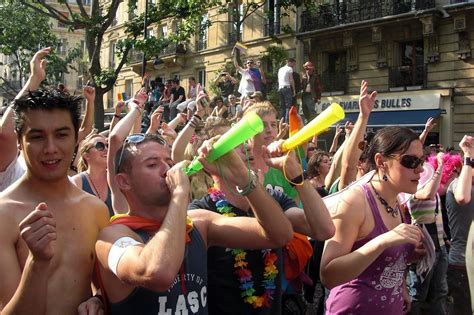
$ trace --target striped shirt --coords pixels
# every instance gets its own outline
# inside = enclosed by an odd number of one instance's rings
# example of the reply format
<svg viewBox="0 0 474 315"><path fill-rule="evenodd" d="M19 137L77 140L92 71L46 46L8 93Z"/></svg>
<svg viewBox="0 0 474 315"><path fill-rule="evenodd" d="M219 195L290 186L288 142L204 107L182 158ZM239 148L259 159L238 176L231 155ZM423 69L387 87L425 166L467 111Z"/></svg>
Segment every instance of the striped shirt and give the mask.
<svg viewBox="0 0 474 315"><path fill-rule="evenodd" d="M407 204L413 223L428 224L436 222L437 232L439 244L440 246L444 246L444 234L443 221L441 213L441 202L438 194L436 194L436 198L428 200L423 200L412 197Z"/></svg>

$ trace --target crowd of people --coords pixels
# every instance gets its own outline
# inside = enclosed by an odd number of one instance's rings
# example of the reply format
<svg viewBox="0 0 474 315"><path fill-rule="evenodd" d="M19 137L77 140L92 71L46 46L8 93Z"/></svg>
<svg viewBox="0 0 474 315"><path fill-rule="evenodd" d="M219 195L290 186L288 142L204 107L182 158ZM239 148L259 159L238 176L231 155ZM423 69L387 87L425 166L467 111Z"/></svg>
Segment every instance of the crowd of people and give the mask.
<svg viewBox="0 0 474 315"><path fill-rule="evenodd" d="M279 107L265 100L266 75L258 61L248 60L243 68L235 61L240 81L227 72L219 73L215 81L221 95L212 97L190 76L187 93L177 79L161 82L144 79L144 85L128 102L118 101L109 129L101 132L92 129L95 88L84 86L83 97L70 94L67 90L42 88L49 48L38 51L30 62L31 76L10 106L3 113L0 129L0 248L0 311L4 314L399 314L471 314L474 294L473 236L474 203L473 194L474 137L465 134L459 144L461 153L424 144L435 123L431 117L420 135L405 127L389 126L370 134L366 128L377 96L364 80L361 84L358 120L338 127L329 153L318 148L316 136L292 152L284 152L283 143L288 137L288 123L297 120L300 126L316 117L315 104L320 97L319 80L311 62L305 62L301 81L294 68L297 61L291 58L278 70ZM212 163L207 160L215 142L237 122L253 115L259 116L265 129ZM203 166L203 170L189 176L184 171L195 157ZM301 96L302 118L293 106Z"/></svg>

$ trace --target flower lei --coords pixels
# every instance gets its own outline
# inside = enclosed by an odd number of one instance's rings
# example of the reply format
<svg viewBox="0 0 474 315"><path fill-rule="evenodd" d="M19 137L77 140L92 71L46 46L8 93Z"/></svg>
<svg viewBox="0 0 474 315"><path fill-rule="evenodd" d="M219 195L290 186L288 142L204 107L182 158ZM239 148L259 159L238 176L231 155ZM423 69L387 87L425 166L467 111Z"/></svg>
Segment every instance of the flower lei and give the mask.
<svg viewBox="0 0 474 315"><path fill-rule="evenodd" d="M236 274L240 283L241 295L244 302L250 304L253 308L270 307L270 303L273 298L274 292L276 288L275 280L278 273L278 269L275 263L278 257L271 249L266 249L262 250L262 255L264 262L264 269L262 285L265 289L265 292L260 296L255 295L254 283L252 280L252 271L247 268L248 264L246 260L247 251L241 249L233 249L231 252L234 257L234 268L236 269L234 273ZM216 188L213 187L208 190L209 195L216 205L218 212L225 216L230 217L236 216L226 199L224 194Z"/></svg>

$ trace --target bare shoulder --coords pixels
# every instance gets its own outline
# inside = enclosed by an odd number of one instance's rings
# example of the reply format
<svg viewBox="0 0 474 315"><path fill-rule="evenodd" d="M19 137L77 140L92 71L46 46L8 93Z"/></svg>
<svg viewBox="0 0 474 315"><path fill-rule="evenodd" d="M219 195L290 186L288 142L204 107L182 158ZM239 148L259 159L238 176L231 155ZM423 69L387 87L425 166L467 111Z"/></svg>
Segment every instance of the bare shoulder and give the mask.
<svg viewBox="0 0 474 315"><path fill-rule="evenodd" d="M77 174L69 178L72 183L79 188L82 188L82 179L80 174Z"/></svg>
<svg viewBox="0 0 474 315"><path fill-rule="evenodd" d="M86 217L94 218L94 220L99 224L99 228L108 225L109 215L107 207L104 202L95 196L83 191L74 185L70 184L74 187L71 187L72 191L72 203L77 206L82 214L86 214L85 218Z"/></svg>
<svg viewBox="0 0 474 315"><path fill-rule="evenodd" d="M107 226L102 229L101 230L98 237L98 241L112 244L118 239L122 237L130 237L136 240L136 241L143 242L138 234L133 231L133 230L126 226L121 224L114 224L116 225L111 225Z"/></svg>
<svg viewBox="0 0 474 315"><path fill-rule="evenodd" d="M340 194L333 211L332 210L331 215L332 219L345 218L352 220L352 222L356 222L360 223L364 220L365 216L365 212L366 202L365 194L362 187L356 186Z"/></svg>

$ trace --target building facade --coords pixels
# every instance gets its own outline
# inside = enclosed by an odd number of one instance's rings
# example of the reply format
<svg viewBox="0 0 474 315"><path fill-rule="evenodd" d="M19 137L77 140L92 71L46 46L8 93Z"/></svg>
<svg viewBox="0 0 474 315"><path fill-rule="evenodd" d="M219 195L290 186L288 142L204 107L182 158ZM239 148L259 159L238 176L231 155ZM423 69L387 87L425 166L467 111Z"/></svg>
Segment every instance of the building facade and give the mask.
<svg viewBox="0 0 474 315"><path fill-rule="evenodd" d="M204 86L208 87L210 82L216 78L217 72L225 64L232 61L231 53L235 43L236 33L226 14L219 14L216 7L203 16L203 23L210 19L211 25L204 32L178 45L171 45L163 51L158 52L153 56L147 56L146 71L153 79L160 77L164 80L176 78L180 78L182 86L187 90L187 78L193 77ZM288 51L289 56L296 56L297 41L294 34L286 34L282 31L287 27L297 30L297 16L292 12L287 16L281 16L277 10L271 19L266 12L274 10L276 1L261 1L266 4L247 18L245 20L241 29L241 39L249 48L244 58L260 59L268 47L276 44L275 40L270 36L272 32L282 42L277 45ZM125 92L128 98L141 87L142 61L144 56L140 53L132 53L129 63L125 65L119 75L115 88L104 96L104 105L110 108L117 101L119 93ZM119 40L124 38L124 23L130 19L127 3L121 3L117 13L117 24L110 28L105 37L101 61L103 65L115 66L117 59L115 55L115 45ZM148 36L165 37L176 29L179 21L175 20L168 20L148 28ZM139 1L137 13L144 11L144 1ZM245 2L240 8L240 12L244 12Z"/></svg>
<svg viewBox="0 0 474 315"><path fill-rule="evenodd" d="M75 92L82 93L82 88L83 84L82 79L88 59L85 55L85 43L84 38L85 34L83 30L79 29L72 32L68 31L68 26L54 19L50 19L51 28L54 35L58 36L59 42L57 47L52 47L60 57L65 57L69 49L77 47L81 48L83 55L80 59L75 61L73 65L75 69L68 69L68 73L62 73L60 82L52 82L52 84L63 83L71 93ZM0 72L5 79L9 81L9 85L16 88L19 91L25 82L20 82L15 75L15 71L10 66L9 56L0 54ZM67 8L56 1L45 1L67 17L69 14ZM13 100L14 95L7 90L0 94L0 102ZM73 12L80 12L75 0L67 0L69 6ZM89 11L90 0L83 0L85 10Z"/></svg>
<svg viewBox="0 0 474 315"><path fill-rule="evenodd" d="M421 132L428 117L438 117L438 125L429 136L428 143L440 143L446 146L457 144L465 134L474 134L474 61L473 57L474 40L474 4L469 1L419 0L399 1L373 0L337 1L321 3L316 13L302 12L301 23L297 37L303 46L299 58L314 62L321 79L322 99L318 107L319 112L333 102L340 103L346 111L346 118L353 121L357 120L358 108L357 102L361 80L367 80L371 89L378 90L379 96L368 126L375 130L386 125L405 125Z"/></svg>

